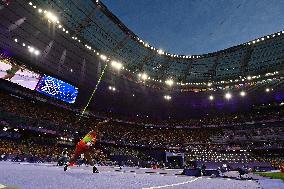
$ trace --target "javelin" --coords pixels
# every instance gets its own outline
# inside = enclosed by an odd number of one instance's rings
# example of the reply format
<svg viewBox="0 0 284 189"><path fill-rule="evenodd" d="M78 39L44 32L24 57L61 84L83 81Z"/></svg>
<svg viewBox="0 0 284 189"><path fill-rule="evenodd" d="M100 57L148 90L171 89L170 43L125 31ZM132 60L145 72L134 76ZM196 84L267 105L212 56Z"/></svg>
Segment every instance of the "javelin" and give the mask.
<svg viewBox="0 0 284 189"><path fill-rule="evenodd" d="M93 97L102 79L106 69L108 65L109 64L106 64L101 74L95 87L89 99L87 104L84 108L81 114L80 118L83 116Z"/></svg>

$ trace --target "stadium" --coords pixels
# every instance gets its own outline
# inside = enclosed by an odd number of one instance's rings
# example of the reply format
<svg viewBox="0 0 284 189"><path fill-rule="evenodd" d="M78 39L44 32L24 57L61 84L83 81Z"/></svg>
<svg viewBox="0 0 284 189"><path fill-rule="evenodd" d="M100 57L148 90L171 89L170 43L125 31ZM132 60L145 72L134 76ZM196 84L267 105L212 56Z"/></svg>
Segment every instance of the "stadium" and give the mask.
<svg viewBox="0 0 284 189"><path fill-rule="evenodd" d="M238 189L244 188L253 189L284 189L284 30L279 30L221 50L203 54L175 54L154 46L134 33L105 4L103 0L0 0L0 171L0 188L35 189L60 188L91 188L106 189L110 188L141 189L171 188Z"/></svg>

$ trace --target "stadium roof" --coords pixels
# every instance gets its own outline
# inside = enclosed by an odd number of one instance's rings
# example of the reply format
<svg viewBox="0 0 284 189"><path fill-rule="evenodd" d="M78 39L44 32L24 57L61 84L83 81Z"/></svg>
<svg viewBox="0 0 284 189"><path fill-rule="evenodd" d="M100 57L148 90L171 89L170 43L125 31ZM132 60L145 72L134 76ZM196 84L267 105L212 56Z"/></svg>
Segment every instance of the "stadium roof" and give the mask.
<svg viewBox="0 0 284 189"><path fill-rule="evenodd" d="M95 101L91 103L91 107L103 111L109 111L130 114L138 114L168 117L185 117L210 113L235 111L240 108L249 109L253 105L275 101L280 104L283 100L284 30L224 50L213 53L188 57L170 55L148 46L142 41L121 22L99 1L84 0L80 1L61 0L45 1L41 0L27 1L16 0L6 4L2 2L0 6L0 53L15 58L18 62L41 72L58 78L72 84L79 88L79 100L85 106L103 70L106 65L117 65L111 69L107 69L104 79L94 97ZM248 93L246 97L241 95L242 90ZM111 91L109 87L114 87L116 91ZM210 95L214 96L214 100L210 100ZM194 93L200 91L208 91L203 93ZM122 63L123 67L119 66L118 62ZM120 72L115 68L120 67ZM190 93L185 91L195 91Z"/></svg>
<svg viewBox="0 0 284 189"><path fill-rule="evenodd" d="M148 85L157 86L165 88L171 85L179 89L197 88L201 90L216 87L226 87L223 85L242 85L248 82L260 82L276 76L279 78L283 73L284 31L280 31L266 36L262 36L242 44L219 51L200 55L181 55L171 54L155 48L146 43L124 25L101 1L95 0L74 1L64 0L44 1L38 0L27 2L19 2L10 5L15 7L8 8L10 15L4 14L0 23L7 23L8 29L19 22L24 18L23 25L19 28L23 31L15 30L10 30L7 36L18 36L19 38L28 39L37 43L38 48L46 52L50 46L61 46L55 49L57 54L49 57L50 63L43 65L37 63L37 66L43 67L53 73L64 75L66 77L76 74L85 74L84 78L91 78L97 75L98 69L102 67L97 65L98 59L108 62L114 61L123 64L122 71L116 74L128 79L139 81ZM46 12L51 13L56 22L52 23L52 18L47 19L49 22L49 27L43 27L46 20ZM18 11L16 15L11 15L16 11ZM75 73L68 73L72 69ZM10 19L10 24L6 21ZM45 33L49 33L48 37Z"/></svg>
<svg viewBox="0 0 284 189"><path fill-rule="evenodd" d="M230 0L209 1L211 0L196 1L180 0L178 2L171 0L147 0L141 1L125 0L112 1L114 0L101 0L121 21L143 40L150 43L156 47L172 53L183 54L202 54L216 51L230 47L250 40L256 37L270 34L282 29L284 26L281 21L284 17L281 10L284 8L284 2L272 0L268 3L262 0L249 0L251 1L241 0L236 1Z"/></svg>
<svg viewBox="0 0 284 189"><path fill-rule="evenodd" d="M260 38L226 49L216 52L200 55L177 55L168 53L150 46L131 31L100 1L78 1L74 2L64 1L53 1L52 6L62 15L60 19L73 31L72 35L80 36L89 43L88 45L111 59L122 63L127 70L135 74L146 73L149 80L154 82L165 81L171 78L174 82L183 83L198 83L213 81L218 81L234 79L239 79L240 76L245 77L255 75L263 74L280 70L281 68L282 53L284 49L282 36L279 36L282 32L260 37ZM273 48L276 44L280 48ZM267 53L271 56L266 56Z"/></svg>

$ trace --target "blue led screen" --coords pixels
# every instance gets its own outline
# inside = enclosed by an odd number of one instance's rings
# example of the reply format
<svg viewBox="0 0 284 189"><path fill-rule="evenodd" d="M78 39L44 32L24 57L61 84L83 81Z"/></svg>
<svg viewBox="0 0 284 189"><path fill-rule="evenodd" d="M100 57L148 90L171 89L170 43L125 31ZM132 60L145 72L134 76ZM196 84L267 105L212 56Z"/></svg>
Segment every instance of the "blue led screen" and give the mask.
<svg viewBox="0 0 284 189"><path fill-rule="evenodd" d="M64 101L68 103L74 103L78 94L78 88L75 87L65 82L60 80L53 77L44 75L40 80L37 85L36 90L37 91L48 96L53 97L60 100Z"/></svg>

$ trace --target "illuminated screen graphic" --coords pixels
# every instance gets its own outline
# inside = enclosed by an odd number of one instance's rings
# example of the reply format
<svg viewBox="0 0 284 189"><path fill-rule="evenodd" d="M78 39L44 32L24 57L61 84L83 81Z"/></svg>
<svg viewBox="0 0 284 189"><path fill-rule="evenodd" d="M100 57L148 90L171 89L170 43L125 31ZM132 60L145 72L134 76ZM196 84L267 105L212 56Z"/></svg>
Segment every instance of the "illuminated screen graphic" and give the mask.
<svg viewBox="0 0 284 189"><path fill-rule="evenodd" d="M78 94L78 89L75 87L58 79L54 78L53 77L44 75L40 80L37 85L36 90L37 91L48 96L53 97L66 102L69 103L74 103Z"/></svg>
<svg viewBox="0 0 284 189"><path fill-rule="evenodd" d="M26 88L33 90L35 89L40 77L40 75L33 72L29 70L23 66L20 66L18 65L5 60L1 60L0 58L0 78L3 79L7 80L13 83L15 83Z"/></svg>

